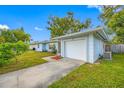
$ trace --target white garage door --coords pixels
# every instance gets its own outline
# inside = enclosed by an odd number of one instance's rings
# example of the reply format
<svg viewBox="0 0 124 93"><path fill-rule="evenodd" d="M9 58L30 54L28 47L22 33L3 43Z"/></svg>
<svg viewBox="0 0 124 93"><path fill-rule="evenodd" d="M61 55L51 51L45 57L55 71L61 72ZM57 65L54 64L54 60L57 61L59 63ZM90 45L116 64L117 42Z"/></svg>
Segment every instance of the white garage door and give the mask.
<svg viewBox="0 0 124 93"><path fill-rule="evenodd" d="M82 60L86 61L87 57L86 59L86 40L84 39L80 40L76 40L70 41L65 41L65 57L69 57L70 58Z"/></svg>

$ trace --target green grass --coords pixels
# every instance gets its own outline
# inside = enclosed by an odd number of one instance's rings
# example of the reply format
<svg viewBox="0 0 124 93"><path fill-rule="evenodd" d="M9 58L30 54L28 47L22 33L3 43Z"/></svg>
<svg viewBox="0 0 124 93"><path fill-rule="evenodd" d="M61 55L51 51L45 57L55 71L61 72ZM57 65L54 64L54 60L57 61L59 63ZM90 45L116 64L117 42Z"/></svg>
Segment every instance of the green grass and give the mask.
<svg viewBox="0 0 124 93"><path fill-rule="evenodd" d="M124 54L115 54L113 55L113 59L112 61L106 60L100 60L100 64L85 64L81 66L75 70L71 72L71 73L64 77L60 80L55 82L51 85L48 87L57 88L124 88Z"/></svg>
<svg viewBox="0 0 124 93"><path fill-rule="evenodd" d="M33 51L29 51L27 52L26 52L19 56L17 56L18 61L16 63L16 60L14 58L10 60L10 64L6 65L2 67L0 67L0 74L6 73L9 72L14 71L25 68L33 66L40 64L42 64L48 61L45 60L41 58L44 58L42 57L53 56L54 54L47 52L39 52Z"/></svg>

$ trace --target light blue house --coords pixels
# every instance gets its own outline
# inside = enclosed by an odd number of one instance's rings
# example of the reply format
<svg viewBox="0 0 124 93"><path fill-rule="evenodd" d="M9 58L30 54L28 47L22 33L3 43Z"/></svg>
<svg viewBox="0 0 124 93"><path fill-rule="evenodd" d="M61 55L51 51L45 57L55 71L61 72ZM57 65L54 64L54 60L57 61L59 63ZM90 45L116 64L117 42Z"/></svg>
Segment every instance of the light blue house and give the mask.
<svg viewBox="0 0 124 93"><path fill-rule="evenodd" d="M41 42L36 41L31 43L30 46L31 51L32 50L46 52L52 52L53 47L57 48L55 49L58 50L58 43L54 41L54 42L46 40Z"/></svg>
<svg viewBox="0 0 124 93"><path fill-rule="evenodd" d="M108 35L104 30L102 27L97 28L78 32L74 33L68 34L61 36L53 38L53 40L59 40L57 41L61 42L61 48L60 55L63 57L71 58L74 59L81 60L85 62L93 63L100 57L104 55L105 50L105 46L106 44L109 40Z"/></svg>

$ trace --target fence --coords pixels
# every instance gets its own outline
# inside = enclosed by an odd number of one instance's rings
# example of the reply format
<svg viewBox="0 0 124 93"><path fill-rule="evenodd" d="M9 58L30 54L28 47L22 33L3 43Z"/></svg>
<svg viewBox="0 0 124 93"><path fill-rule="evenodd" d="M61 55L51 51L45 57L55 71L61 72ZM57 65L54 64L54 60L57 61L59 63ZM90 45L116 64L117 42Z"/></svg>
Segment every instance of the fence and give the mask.
<svg viewBox="0 0 124 93"><path fill-rule="evenodd" d="M116 44L112 45L112 52L115 53L124 53L124 44L119 44L115 45Z"/></svg>

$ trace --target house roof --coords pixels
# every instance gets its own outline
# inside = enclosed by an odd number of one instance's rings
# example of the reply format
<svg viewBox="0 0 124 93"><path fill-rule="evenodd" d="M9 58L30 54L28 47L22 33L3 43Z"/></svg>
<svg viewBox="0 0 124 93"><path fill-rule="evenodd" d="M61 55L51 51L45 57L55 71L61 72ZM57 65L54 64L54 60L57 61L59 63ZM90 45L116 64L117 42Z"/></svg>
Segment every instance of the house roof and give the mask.
<svg viewBox="0 0 124 93"><path fill-rule="evenodd" d="M51 39L55 40L64 39L72 37L77 37L82 36L88 34L98 32L96 33L100 35L100 37L101 37L106 41L108 41L108 36L106 32L105 32L103 27L98 27L98 28L87 30L78 32L65 35L53 38Z"/></svg>
<svg viewBox="0 0 124 93"><path fill-rule="evenodd" d="M53 41L45 40L43 41L35 41L31 43L30 44L30 45L41 44L46 44L51 43L55 43L57 41Z"/></svg>
<svg viewBox="0 0 124 93"><path fill-rule="evenodd" d="M40 44L45 44L50 42L47 40L44 41L35 41L30 43L31 45Z"/></svg>

